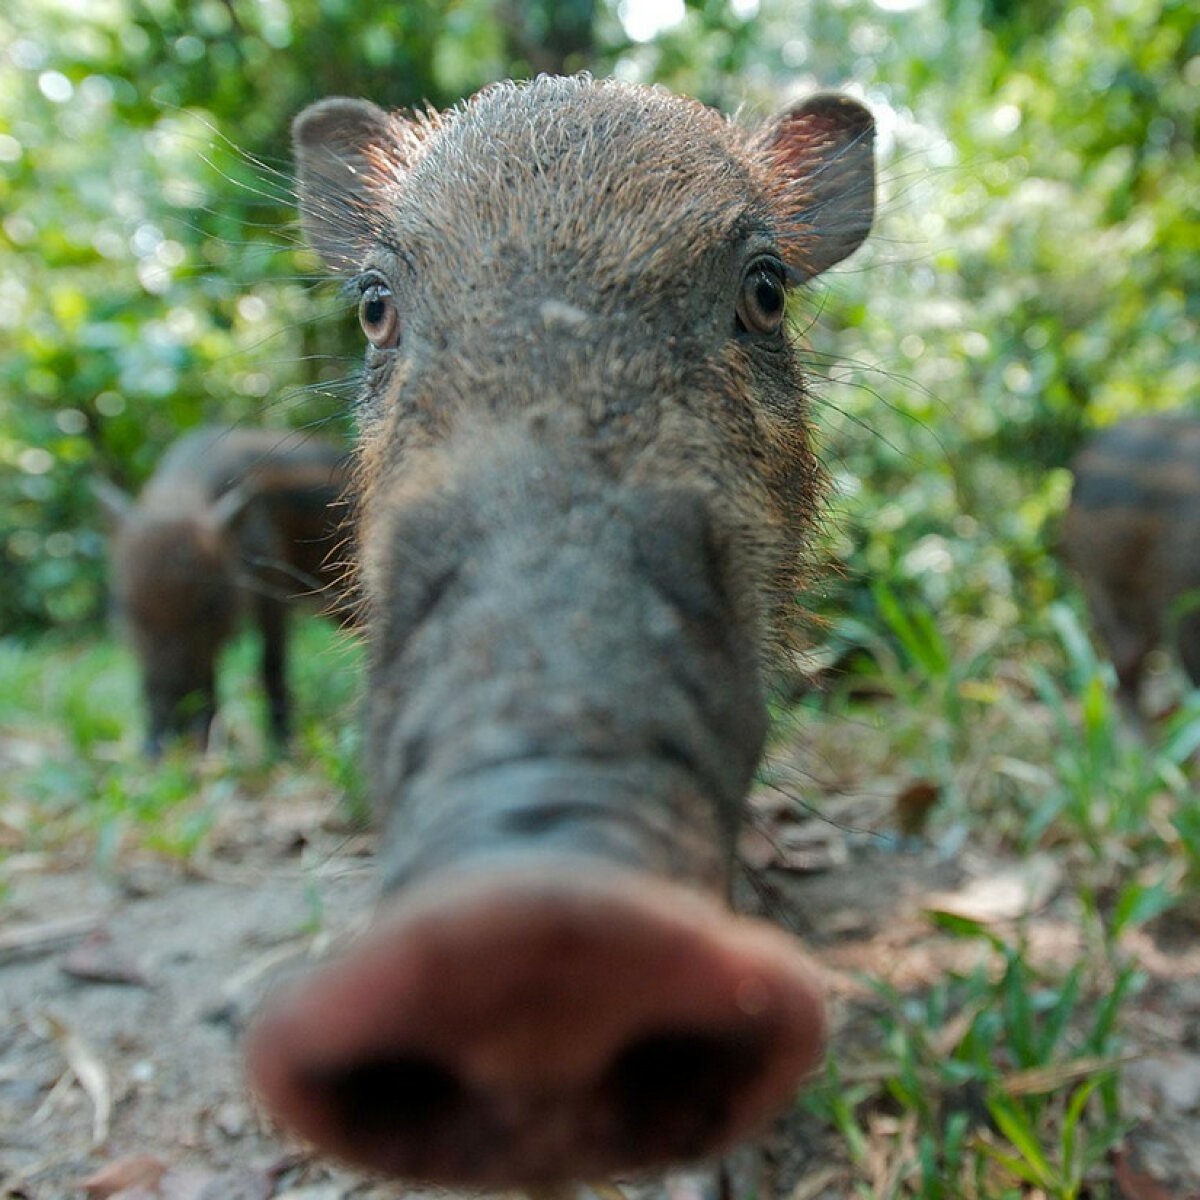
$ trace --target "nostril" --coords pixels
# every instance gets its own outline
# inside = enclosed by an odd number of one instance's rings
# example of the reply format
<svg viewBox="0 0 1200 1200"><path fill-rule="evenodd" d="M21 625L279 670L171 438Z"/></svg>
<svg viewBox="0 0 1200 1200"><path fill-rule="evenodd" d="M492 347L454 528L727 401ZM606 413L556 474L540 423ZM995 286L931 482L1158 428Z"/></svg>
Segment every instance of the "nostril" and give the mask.
<svg viewBox="0 0 1200 1200"><path fill-rule="evenodd" d="M413 1181L483 1187L510 1187L608 1176L712 1156L760 1127L819 1059L824 1029L820 995L809 968L785 934L739 919L681 887L614 871L612 880L564 855L563 868L529 875L523 862L472 878L461 872L412 889L359 945L263 1014L250 1044L251 1069L264 1097L278 1117L325 1150L361 1166Z"/></svg>
<svg viewBox="0 0 1200 1200"><path fill-rule="evenodd" d="M420 1136L423 1131L452 1125L466 1102L463 1087L452 1073L437 1063L417 1057L372 1058L335 1070L311 1071L306 1078L307 1085L327 1099L329 1110L345 1135L366 1144L380 1138Z"/></svg>
<svg viewBox="0 0 1200 1200"><path fill-rule="evenodd" d="M620 1114L628 1136L634 1144L652 1145L657 1158L692 1157L703 1154L713 1139L722 1137L746 1087L763 1066L766 1049L763 1040L736 1033L684 1033L671 1031L653 1034L639 1039L621 1053L608 1074L605 1086L613 1110Z"/></svg>
<svg viewBox="0 0 1200 1200"><path fill-rule="evenodd" d="M580 1078L564 1089L524 1095L525 1106L515 1104L523 1090L473 1090L444 1064L418 1055L370 1055L337 1069L308 1069L301 1083L322 1103L330 1133L350 1153L377 1167L405 1173L445 1173L470 1178L470 1158L485 1144L502 1156L508 1143L516 1175L539 1170L534 1162L525 1163L531 1144L560 1155L611 1153L621 1162L661 1162L702 1157L727 1136L745 1092L769 1055L764 1040L741 1031L701 1032L662 1031L638 1037L592 1079ZM583 1146L584 1129L598 1117L607 1145ZM556 1127L563 1122L571 1132L558 1146ZM529 1123L545 1126L539 1134Z"/></svg>

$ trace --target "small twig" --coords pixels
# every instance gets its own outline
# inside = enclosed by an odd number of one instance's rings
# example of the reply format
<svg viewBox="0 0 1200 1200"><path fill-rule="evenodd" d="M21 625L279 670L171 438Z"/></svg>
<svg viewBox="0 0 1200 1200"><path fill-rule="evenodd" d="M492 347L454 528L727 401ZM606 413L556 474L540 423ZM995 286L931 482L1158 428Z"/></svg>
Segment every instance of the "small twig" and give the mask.
<svg viewBox="0 0 1200 1200"><path fill-rule="evenodd" d="M93 932L102 923L93 915L77 915L69 917L31 923L6 930L0 932L0 964L50 953Z"/></svg>
<svg viewBox="0 0 1200 1200"><path fill-rule="evenodd" d="M589 1184L590 1189L599 1200L627 1200L626 1195L620 1186L612 1183Z"/></svg>
<svg viewBox="0 0 1200 1200"><path fill-rule="evenodd" d="M66 1061L69 1071L64 1077L74 1076L93 1105L92 1145L100 1146L107 1140L111 1114L111 1091L106 1068L97 1054L81 1036L54 1015L42 1012L37 1019L44 1026L50 1038L55 1042Z"/></svg>

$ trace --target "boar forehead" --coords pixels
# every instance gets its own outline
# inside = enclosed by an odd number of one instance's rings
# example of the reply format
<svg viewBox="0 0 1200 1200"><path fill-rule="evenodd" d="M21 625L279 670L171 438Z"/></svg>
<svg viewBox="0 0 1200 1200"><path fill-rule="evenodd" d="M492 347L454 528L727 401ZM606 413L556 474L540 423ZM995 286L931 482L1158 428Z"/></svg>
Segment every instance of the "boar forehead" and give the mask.
<svg viewBox="0 0 1200 1200"><path fill-rule="evenodd" d="M807 439L803 378L793 349L756 354L735 337L734 306L742 268L773 243L769 158L755 153L750 135L710 109L659 90L575 78L491 87L451 113L389 119L393 139L373 147L372 211L363 214L376 244L363 266L383 273L395 287L403 332L398 351L368 353L360 410L360 539L365 589L377 598L397 585L396 552L411 562L407 512L467 487L480 455L471 430L485 412L484 447L492 445L501 422L513 419L537 440L586 447L588 469L633 485L689 488L705 495L718 537L736 560L740 609L754 627L763 608L785 627L822 478Z"/></svg>
<svg viewBox="0 0 1200 1200"><path fill-rule="evenodd" d="M672 277L695 294L695 273L718 246L737 242L754 229L770 229L764 193L738 155L747 135L712 110L661 91L587 82L573 78L492 87L445 116L424 119L403 130L409 149L391 148L405 160L380 198L386 223L382 239L425 277L430 266L470 273L476 263L510 280L513 268L587 276L598 290L630 284L658 289Z"/></svg>

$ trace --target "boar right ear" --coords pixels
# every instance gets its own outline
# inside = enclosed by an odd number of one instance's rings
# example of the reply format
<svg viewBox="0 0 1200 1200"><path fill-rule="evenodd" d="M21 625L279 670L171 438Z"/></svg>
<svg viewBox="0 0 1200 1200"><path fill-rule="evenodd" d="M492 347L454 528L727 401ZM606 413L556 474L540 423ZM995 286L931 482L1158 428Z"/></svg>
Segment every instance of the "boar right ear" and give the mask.
<svg viewBox="0 0 1200 1200"><path fill-rule="evenodd" d="M772 196L785 256L799 283L814 277L853 252L865 238L873 222L875 202L874 120L868 110L856 101L839 94L819 94L786 111L760 134L759 143L769 165Z"/></svg>
<svg viewBox="0 0 1200 1200"><path fill-rule="evenodd" d="M254 492L242 483L238 483L220 495L211 506L204 518L205 522L211 529L221 532L234 524L254 498Z"/></svg>
<svg viewBox="0 0 1200 1200"><path fill-rule="evenodd" d="M358 270L377 224L376 209L377 193L387 180L396 157L398 124L402 129L404 123L368 101L329 97L306 108L293 121L292 132L302 224L309 242L327 266L339 273Z"/></svg>
<svg viewBox="0 0 1200 1200"><path fill-rule="evenodd" d="M102 477L93 477L89 482L90 490L100 506L106 523L111 528L116 528L127 518L134 506L134 499L112 482Z"/></svg>

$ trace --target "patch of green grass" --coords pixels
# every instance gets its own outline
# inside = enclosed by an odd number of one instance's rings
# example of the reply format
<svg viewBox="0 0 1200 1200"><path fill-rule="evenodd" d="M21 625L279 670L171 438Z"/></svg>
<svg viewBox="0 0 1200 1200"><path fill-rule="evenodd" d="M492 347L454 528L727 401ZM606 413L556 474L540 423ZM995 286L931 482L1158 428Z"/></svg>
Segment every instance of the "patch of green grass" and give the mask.
<svg viewBox="0 0 1200 1200"><path fill-rule="evenodd" d="M1097 658L1078 619L1066 605L1052 605L1049 615L1067 657L1066 671L1060 678L1039 667L1034 676L1038 696L1052 723L1054 737L1049 748L1049 785L1029 814L1027 833L1031 843L1052 832L1087 848L1098 862L1110 859L1116 847L1127 861L1159 854L1163 848L1150 817L1160 803L1172 795L1180 800L1191 788L1181 768L1177 740L1170 748L1156 747L1135 732L1116 704L1112 667Z"/></svg>
<svg viewBox="0 0 1200 1200"><path fill-rule="evenodd" d="M1179 846L1186 864L1186 875L1185 885L1193 889L1200 887L1200 806L1182 806L1172 817L1172 823L1179 836Z"/></svg>
<svg viewBox="0 0 1200 1200"><path fill-rule="evenodd" d="M170 747L159 762L148 762L141 753L144 725L137 668L130 651L108 638L86 643L0 641L0 819L10 843L19 836L21 850L51 853L69 846L89 846L100 864L112 868L131 850L149 851L187 864L197 856L233 793L256 795L269 785L272 759L264 733L265 704L258 678L259 645L254 635L242 635L223 655L220 673L220 732L208 756L202 757L182 746ZM357 691L361 674L361 651L355 640L314 618L295 621L289 659L297 731L284 770L306 777L308 784L344 797L348 811L361 812L363 790L359 776Z"/></svg>
<svg viewBox="0 0 1200 1200"><path fill-rule="evenodd" d="M977 778L970 761L980 748L979 734L1000 694L989 678L999 658L999 633L993 625L982 622L945 622L919 599L905 598L882 579L870 588L871 610L858 614L832 617L829 634L833 657L851 661L852 667L835 682L834 718L860 720L876 726L892 761L901 765L903 776L928 782L938 791L943 812L960 818L971 803L971 789ZM863 702L844 699L858 690L868 694Z"/></svg>
<svg viewBox="0 0 1200 1200"><path fill-rule="evenodd" d="M810 1112L838 1129L854 1163L864 1169L886 1155L895 1187L886 1195L935 1200L1022 1195L1021 1184L1032 1184L1056 1200L1077 1200L1088 1176L1127 1129L1118 1109L1116 1079L1121 1056L1117 1016L1139 979L1129 965L1092 977L1080 964L1057 976L1031 966L1025 945L1007 942L976 922L941 916L936 919L946 934L986 944L992 954L970 973L953 973L923 993L907 996L878 981L870 981L881 1005L876 1019L884 1058L874 1066L870 1082L845 1082L832 1058L824 1081L801 1101Z"/></svg>
<svg viewBox="0 0 1200 1200"><path fill-rule="evenodd" d="M1200 732L1200 693L1195 694L1155 731L1135 731L1116 701L1114 671L1096 653L1075 608L1050 605L1037 632L977 626L969 617L939 619L881 586L874 589L875 611L841 632L866 652L820 714L808 705L803 716L810 729L821 720L851 722L874 733L861 741L862 771L856 778L842 761L837 787L870 793L880 779L930 778L944 801L934 813L934 832L956 825L964 842L1002 859L1049 852L1063 869L1055 916L1079 927L1080 958L1051 967L1035 961L1019 932L1001 937L989 927L945 915L934 916L940 935L978 944L982 965L967 973L950 973L918 992L901 994L878 979L867 981L877 997L867 1062L831 1061L825 1081L801 1100L806 1109L840 1137L861 1197L936 1200L1041 1195L1061 1200L1109 1194L1107 1157L1129 1125L1118 1103L1124 1034L1142 979L1122 940L1172 907L1200 882L1200 821L1194 799Z"/></svg>

